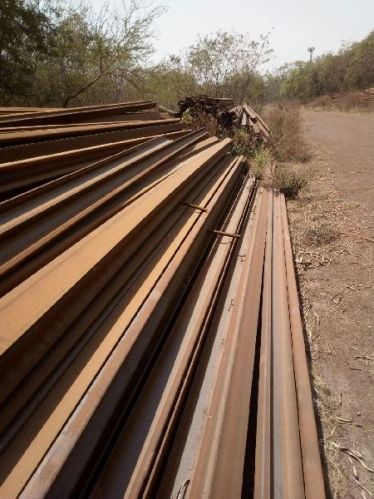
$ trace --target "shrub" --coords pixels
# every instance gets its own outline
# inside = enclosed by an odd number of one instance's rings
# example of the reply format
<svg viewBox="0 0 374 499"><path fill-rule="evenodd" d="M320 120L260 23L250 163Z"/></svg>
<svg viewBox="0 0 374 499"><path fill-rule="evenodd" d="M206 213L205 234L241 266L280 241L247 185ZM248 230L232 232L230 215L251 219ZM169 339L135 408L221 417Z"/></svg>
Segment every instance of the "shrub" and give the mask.
<svg viewBox="0 0 374 499"><path fill-rule="evenodd" d="M309 180L307 174L304 172L297 171L296 169L289 166L282 165L276 168L273 181L274 187L278 189L284 193L285 197L293 199L297 197L302 189L305 189L308 184Z"/></svg>
<svg viewBox="0 0 374 499"><path fill-rule="evenodd" d="M249 156L253 155L256 151L257 144L256 143L256 137L248 132L246 129L236 129L231 136L233 143L233 148L232 150L235 155L240 155ZM227 132L229 137L229 132Z"/></svg>
<svg viewBox="0 0 374 499"><path fill-rule="evenodd" d="M207 113L202 110L198 111L195 108L192 113L189 109L183 113L182 122L190 128L194 130L205 128L211 136L216 136L220 139L229 137L233 140L232 149L232 154L237 155L252 156L258 147L258 139L246 129L237 129L225 128L219 124L218 120L213 116Z"/></svg>
<svg viewBox="0 0 374 499"><path fill-rule="evenodd" d="M269 126L271 130L270 142L270 146L276 159L280 161L288 161L305 162L309 159L310 155L303 136L302 123L299 104L293 101L286 101L277 105L268 113L267 120Z"/></svg>
<svg viewBox="0 0 374 499"><path fill-rule="evenodd" d="M252 174L259 180L261 180L264 178L265 170L272 163L273 159L271 153L267 147L262 146L254 152L250 162Z"/></svg>
<svg viewBox="0 0 374 499"><path fill-rule="evenodd" d="M202 111L198 112L191 112L191 110L188 110L183 113L182 118L182 122L186 125L193 130L197 130L203 128L205 128L211 136L216 136L222 138L225 136L222 129L219 125L216 119L212 116Z"/></svg>
<svg viewBox="0 0 374 499"><path fill-rule="evenodd" d="M330 95L323 95L313 99L312 101L308 102L306 107L315 108L320 108L325 109L331 107L333 101Z"/></svg>

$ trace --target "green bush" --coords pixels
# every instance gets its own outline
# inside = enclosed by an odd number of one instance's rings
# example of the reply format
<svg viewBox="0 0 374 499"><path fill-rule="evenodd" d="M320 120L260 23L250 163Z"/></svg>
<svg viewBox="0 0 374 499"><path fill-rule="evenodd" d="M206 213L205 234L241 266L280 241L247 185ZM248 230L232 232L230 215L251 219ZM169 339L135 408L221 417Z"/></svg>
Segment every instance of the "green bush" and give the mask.
<svg viewBox="0 0 374 499"><path fill-rule="evenodd" d="M274 187L278 189L284 193L285 197L293 199L297 197L302 189L306 188L309 182L309 178L305 172L296 171L295 169L287 166L278 166L275 171L274 178Z"/></svg>
<svg viewBox="0 0 374 499"><path fill-rule="evenodd" d="M259 180L261 180L264 178L265 170L272 163L273 159L271 153L267 147L263 146L254 152L250 162L252 174Z"/></svg>

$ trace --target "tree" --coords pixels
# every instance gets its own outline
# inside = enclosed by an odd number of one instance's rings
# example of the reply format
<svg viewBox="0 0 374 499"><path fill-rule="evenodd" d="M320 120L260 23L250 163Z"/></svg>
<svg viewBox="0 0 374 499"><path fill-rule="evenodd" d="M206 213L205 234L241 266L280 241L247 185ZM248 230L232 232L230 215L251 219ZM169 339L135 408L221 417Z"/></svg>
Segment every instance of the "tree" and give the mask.
<svg viewBox="0 0 374 499"><path fill-rule="evenodd" d="M299 61L287 66L286 71L280 80L280 95L299 98L303 100L307 100L326 93L360 90L367 88L374 85L374 32L371 32L365 39L360 42L351 44L344 44L336 54L330 53L325 54L317 58L311 63L303 61ZM269 83L273 84L273 80L269 80Z"/></svg>
<svg viewBox="0 0 374 499"><path fill-rule="evenodd" d="M50 47L49 40L54 28L46 12L41 8L40 3L36 1L14 0L0 0L0 101L4 104L15 102L27 102L32 84L35 67L35 58L48 56Z"/></svg>
<svg viewBox="0 0 374 499"><path fill-rule="evenodd" d="M269 60L271 52L269 48L269 34L261 36L259 40L254 40L247 34L234 34L220 31L215 34L203 37L188 50L186 64L187 68L195 78L204 93L216 97L230 94L239 101L243 100L248 93L253 80L259 67ZM234 86L229 84L235 82ZM232 94L235 88L235 95Z"/></svg>
<svg viewBox="0 0 374 499"><path fill-rule="evenodd" d="M90 92L97 95L93 88L101 86L102 100L115 101L118 97L118 87L128 84L136 86L136 76L141 65L152 51L152 25L156 18L164 11L163 7L146 8L141 0L132 0L123 3L120 11L110 10L106 4L98 15L94 15L88 8L68 9L61 8L57 13L58 25L53 41L53 57L47 60L41 60L36 73L37 86L46 85L43 103L54 103L65 107L74 102L90 102ZM53 79L47 78L50 73L54 75Z"/></svg>
<svg viewBox="0 0 374 499"><path fill-rule="evenodd" d="M120 100L126 92L125 88L135 88L139 93L139 76L142 66L152 51L152 26L156 18L164 12L164 8L160 6L147 6L144 0L123 0L120 10L111 10L106 4L98 14L84 6L69 7L61 0L0 0L0 99L3 104L40 105L67 106L95 102L111 102Z"/></svg>
<svg viewBox="0 0 374 499"><path fill-rule="evenodd" d="M165 60L143 72L143 94L148 98L153 99L171 109L176 109L178 101L185 97L199 92L199 87L193 74L188 70L179 56L172 55Z"/></svg>

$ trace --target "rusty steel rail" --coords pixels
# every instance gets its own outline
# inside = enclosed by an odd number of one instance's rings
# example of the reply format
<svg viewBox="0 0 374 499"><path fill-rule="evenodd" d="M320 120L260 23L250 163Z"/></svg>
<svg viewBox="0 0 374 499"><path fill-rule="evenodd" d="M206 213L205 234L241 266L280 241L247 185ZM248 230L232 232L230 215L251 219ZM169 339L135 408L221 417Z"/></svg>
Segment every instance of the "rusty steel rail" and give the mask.
<svg viewBox="0 0 374 499"><path fill-rule="evenodd" d="M30 142L4 147L0 149L0 167L2 163L10 163L30 159L37 162L39 157L91 147L120 142L126 142L123 147L130 147L143 142L152 137L164 135L171 139L181 137L190 131L179 123L172 124L164 124L156 126L149 126L140 130L138 129L109 131L87 135L81 135L74 137L67 137L47 140L40 142Z"/></svg>
<svg viewBox="0 0 374 499"><path fill-rule="evenodd" d="M152 471L159 466L158 461L162 459L162 450L170 438L196 367L201 349L204 345L210 317L214 310L224 280L225 272L236 241L226 235L222 241L219 237L209 256L205 261L174 326L169 333L168 341L152 371L141 398L120 436L115 450L99 478L94 490L106 490L109 494L120 495L126 497L138 497L146 487L149 495L153 493L152 480ZM248 199L248 192L243 190L237 204L225 225L227 230L237 230L244 209ZM144 432L144 423L149 420L148 432ZM153 419L149 418L150 407L153 412ZM139 435L144 435L144 439L139 440Z"/></svg>
<svg viewBox="0 0 374 499"><path fill-rule="evenodd" d="M89 119L93 119L100 122L102 118L107 118L112 119L118 116L125 119L129 114L133 114L137 113L142 114L151 112L160 116L156 103L149 101L140 101L138 102L122 103L118 104L108 105L91 106L50 110L46 112L34 111L30 115L23 113L11 118L10 117L0 116L0 127L15 127L55 124L60 124L84 122Z"/></svg>
<svg viewBox="0 0 374 499"><path fill-rule="evenodd" d="M0 146L3 202L0 207L0 496L8 498L72 497L184 498L285 498L324 499L325 493L285 201L282 194L257 187L242 157L232 157L230 139L220 141L203 131L190 132L148 100L138 102L65 109L0 110ZM18 144L1 148L14 139Z"/></svg>
<svg viewBox="0 0 374 499"><path fill-rule="evenodd" d="M52 258L96 227L139 196L144 190L152 188L173 172L173 168L178 168L179 155L185 155L195 143L203 139L205 134L196 131L190 135L172 142L165 139L156 139L107 160L88 166L76 172L70 180L66 178L48 184L49 189L37 198L30 199L26 196L19 196L15 208L13 200L0 206L4 221L0 230L0 275L2 279L0 294L7 291L13 286L45 264ZM211 142L200 144L200 148L208 146ZM28 267L24 264L31 259L33 263ZM20 197L27 198L20 204Z"/></svg>
<svg viewBox="0 0 374 499"><path fill-rule="evenodd" d="M306 499L311 499L315 497L322 498L325 496L324 487L324 483L315 417L314 415L311 386L308 369L308 365L306 353L297 287L294 267L292 250L288 226L287 211L284 197L282 195L281 202L281 211L284 239L284 246L286 265L289 312L293 349L294 372L297 396L299 423L304 479L305 495Z"/></svg>
<svg viewBox="0 0 374 499"><path fill-rule="evenodd" d="M143 128L150 126L155 126L180 123L179 119L175 118L154 119L150 120L147 119L143 120L140 116L138 120L120 121L113 123L106 123L98 124L94 123L86 125L76 125L66 126L48 129L27 130L4 132L0 132L0 147L5 147L14 144L20 144L26 142L37 142L51 139L52 138L61 138L77 136L88 134L121 130L129 130L134 129L138 131L139 137Z"/></svg>
<svg viewBox="0 0 374 499"><path fill-rule="evenodd" d="M309 499L313 497L324 498L325 494L323 475L307 363L290 239L284 195L275 194L272 212L268 224L267 247L263 288L263 311L262 322L257 425L254 498L259 499L270 497L304 497Z"/></svg>
<svg viewBox="0 0 374 499"><path fill-rule="evenodd" d="M30 328L22 320L18 325L14 323L12 329L6 329L16 342L13 348L8 347L6 354L2 356L1 369L4 375L4 384L1 391L6 407L10 412L12 405L5 402L17 386L31 369L36 367L42 356L47 354L48 350L53 347L65 328L69 328L73 320L77 320L82 307L86 306L124 263L141 243L147 241L147 233L154 228L156 211L152 214L152 204L159 209L163 206L162 219L173 211L178 204L187 197L190 189L208 175L215 162L224 156L229 144L228 141L199 153L190 160L183 161L185 166L166 179L158 189L153 189L131 204L125 211L131 210L131 214L125 216L120 212L86 237L66 254L62 254L30 278L30 283L25 282L29 291L25 294L21 285L3 298L1 320L7 321L7 317L12 314L12 304L25 300L25 307L33 306L35 313L27 318ZM51 423L42 428L50 434L49 425L57 429L78 401L81 395L76 390L67 392L70 402L61 402L59 410L52 413ZM36 450L30 453L30 458L36 464L42 455L38 454L51 445L43 437L43 432L38 432L38 438L33 440L31 448ZM110 347L116 340L112 332L100 346L93 360L98 367L104 351L110 352ZM51 288L55 282L60 282L59 288L45 296L44 302L38 302L38 311L32 304L38 296L35 286L41 289ZM54 328L36 345L37 337L44 333L47 321L54 321L53 316L58 320L59 328ZM90 380L90 376L84 372L90 369L88 364L73 383L86 387ZM17 362L24 367L18 371L17 376L7 376L7 366L13 362ZM27 454L24 454L18 466L13 469L24 474L30 469L26 464ZM136 237L132 242L124 237L124 230L128 231L131 227L136 228ZM98 280L95 260L106 270ZM12 446L19 444L24 440L20 434L18 439L12 438ZM112 255L116 239L119 243L116 259ZM70 295L68 311L62 318L60 310L66 310L66 301ZM28 426L38 424L35 418L28 421ZM141 296L135 297L134 306L142 301ZM84 289L85 296L78 303L76 297L82 295ZM92 267L91 278L87 281L89 267ZM130 310L129 305L126 309L126 316L130 318ZM53 391L51 403L53 408L55 395ZM142 206L146 206L146 213L138 208ZM144 222L149 221L149 230ZM14 300L13 295L19 295L18 299ZM188 208L183 206L183 210L192 211ZM61 281L56 275L64 276ZM106 252L109 258L103 259ZM125 269L129 274L128 264ZM88 352L84 351L83 359ZM98 242L93 246L94 239ZM72 255L67 260L66 255ZM22 431L27 431L24 425ZM13 482L10 476L8 482Z"/></svg>
<svg viewBox="0 0 374 499"><path fill-rule="evenodd" d="M257 499L266 499L272 496L272 463L271 454L272 404L271 400L272 394L272 371L271 367L272 349L272 283L273 279L272 270L273 234L273 195L270 196L267 218L267 227L262 292L260 352L258 371L257 425L256 432L255 461L254 496Z"/></svg>
<svg viewBox="0 0 374 499"><path fill-rule="evenodd" d="M132 398L130 394L135 389L144 377L143 371L151 361L158 343L163 340L164 336L162 329L169 321L170 311L177 305L174 293L176 285L180 286L181 275L174 275L180 263L184 258L191 268L196 267L196 249L187 249L193 240L200 245L207 236L207 232L199 229L212 222L211 216L202 212L193 214L199 221L181 247L175 258L168 265L160 280L156 284L151 293L136 315L136 321L130 323L125 335L112 355L110 361L104 365L97 382L89 391L89 399L84 401L73 416L72 423L77 431L76 435L82 439L77 448L85 448L85 453L95 445L100 437L102 451L106 451L111 448L110 437L111 431L107 428L105 433L98 432L99 427L103 432L103 426L109 422L113 405L123 399L121 411L124 411L124 418L131 407ZM75 492L72 488L77 485L75 478L80 469L88 463L80 463L79 452L75 452L71 455L71 450L65 446L70 443L59 441L57 447L59 451L60 461L69 457L61 480L56 480L51 489L58 494L69 487L70 493ZM232 171L226 179L222 186L212 199L212 203L220 203L225 201L221 194L235 181L236 172ZM39 487L45 488L46 474L50 475L51 469L47 466L48 458L42 465L43 475L36 481L31 482L37 484L38 489L27 489L27 491L40 490ZM88 419L96 405L91 402L97 399L97 394L101 392L105 397L106 403L101 403L94 414ZM95 427L94 440L91 432L87 434L81 433L85 428L84 424ZM139 357L146 355L151 358L147 361L141 361ZM63 477L71 476L68 486ZM93 471L90 466L85 470L81 470L89 473ZM119 426L110 429L116 434ZM103 385L108 387L107 391L102 391ZM114 378L117 370L119 379ZM128 360L124 363L124 355ZM210 202L207 206L213 206ZM121 422L120 418L117 424Z"/></svg>

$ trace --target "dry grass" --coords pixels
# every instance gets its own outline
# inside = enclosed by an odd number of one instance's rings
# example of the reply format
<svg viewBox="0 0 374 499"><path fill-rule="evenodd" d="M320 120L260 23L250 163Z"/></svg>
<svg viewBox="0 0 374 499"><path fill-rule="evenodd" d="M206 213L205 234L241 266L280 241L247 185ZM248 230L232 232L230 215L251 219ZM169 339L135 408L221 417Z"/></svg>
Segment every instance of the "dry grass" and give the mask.
<svg viewBox="0 0 374 499"><path fill-rule="evenodd" d="M299 104L293 101L285 101L278 104L269 111L266 117L269 126L271 130L271 137L270 146L274 156L277 160L282 162L286 161L305 162L310 158L310 153L304 139L301 116Z"/></svg>
<svg viewBox="0 0 374 499"><path fill-rule="evenodd" d="M323 222L317 224L313 227L309 227L305 232L305 241L313 246L319 246L333 243L337 240L340 234L338 230L335 227L328 223Z"/></svg>
<svg viewBox="0 0 374 499"><path fill-rule="evenodd" d="M324 95L317 97L305 105L308 108L326 110L355 111L359 111L374 112L374 101L365 101L362 97L362 93L358 92L347 93L328 95Z"/></svg>

